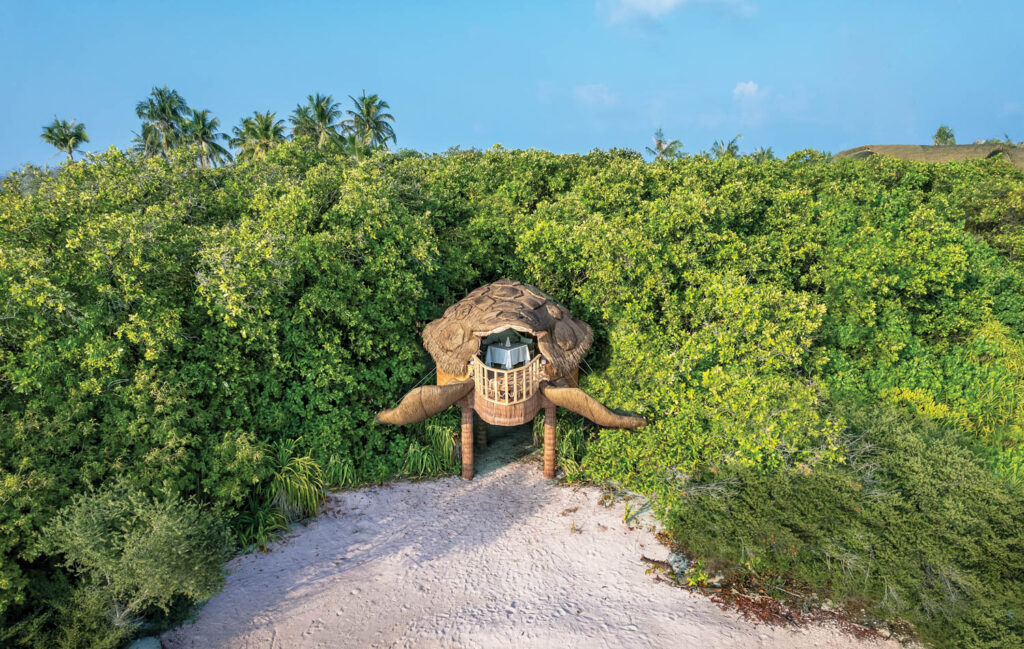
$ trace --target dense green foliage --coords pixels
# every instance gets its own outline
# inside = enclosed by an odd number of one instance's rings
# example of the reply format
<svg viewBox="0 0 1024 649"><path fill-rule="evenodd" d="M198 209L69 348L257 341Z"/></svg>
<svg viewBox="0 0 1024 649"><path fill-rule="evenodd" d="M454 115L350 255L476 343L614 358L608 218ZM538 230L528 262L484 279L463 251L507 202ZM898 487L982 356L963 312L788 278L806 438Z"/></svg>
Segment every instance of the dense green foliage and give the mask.
<svg viewBox="0 0 1024 649"><path fill-rule="evenodd" d="M916 623L925 639L974 647L1007 647L1024 645L1024 579L1023 499L1009 486L993 478L961 444L956 429L891 412L875 410L856 414L845 436L846 464L831 471L783 471L764 473L734 464L693 481L666 509L670 530L692 553L746 574L762 577L761 586L775 586L782 595L785 585L782 576L827 588L832 598L865 604L882 617L906 616Z"/></svg>
<svg viewBox="0 0 1024 649"><path fill-rule="evenodd" d="M808 580L827 595L867 599L879 615L902 617L943 647L1020 638L1024 612L1009 616L1024 579L1019 560L999 559L1020 549L1023 470L1024 289L1024 174L997 160L937 166L884 159L832 162L816 151L797 152L786 161L729 156L645 163L636 153L617 151L565 156L532 151L451 152L442 156L370 154L362 160L317 142L315 128L305 137L267 147L232 166L198 169L199 148L168 148L166 159L113 152L64 166L55 176L14 175L0 193L0 382L0 609L4 643L65 646L114 644L131 627L115 615L145 591L142 576L116 570L116 553L93 562L81 551L102 532L76 522L90 506L118 516L119 501L144 502L180 522L197 558L216 535L210 519L228 524L239 547L258 545L316 506L323 488L453 471L451 418L404 430L377 427L371 416L426 376L431 366L418 338L423 325L470 289L505 275L538 285L595 327L596 341L583 386L612 405L643 413L652 423L642 431L599 431L587 441L577 424L559 426L571 475L615 482L650 495L681 544L732 569ZM217 588L209 569L201 581L178 588L175 602L149 601L133 610L154 625ZM841 544L872 570L870 579L839 578L823 551ZM734 534L739 520L800 544ZM105 600L83 605L98 574L112 583ZM956 606L935 593L936 574L958 585ZM900 562L930 538L935 547L914 568ZM42 532L63 526L82 541L63 545ZM827 498L801 528L796 516ZM857 491L869 476L877 487Z"/></svg>

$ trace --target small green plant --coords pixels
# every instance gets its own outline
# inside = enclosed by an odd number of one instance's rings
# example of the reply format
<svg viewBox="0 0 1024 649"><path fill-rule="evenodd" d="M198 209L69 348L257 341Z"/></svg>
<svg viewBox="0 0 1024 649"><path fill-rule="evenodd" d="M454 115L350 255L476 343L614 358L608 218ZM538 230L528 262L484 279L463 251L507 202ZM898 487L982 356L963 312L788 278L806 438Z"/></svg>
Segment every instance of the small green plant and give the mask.
<svg viewBox="0 0 1024 649"><path fill-rule="evenodd" d="M239 512L234 525L236 540L241 548L257 547L263 549L279 535L289 529L289 523L316 515L325 496L325 473L317 462L308 455L300 455L297 450L297 440L280 440L269 446L264 467L265 474L248 495L245 507ZM344 462L332 457L326 477L331 484L345 484L346 479L350 484L355 470L346 467Z"/></svg>
<svg viewBox="0 0 1024 649"><path fill-rule="evenodd" d="M578 417L562 417L557 424L557 437L558 463L564 469L567 483L577 482L585 478L585 473L582 466L582 462L586 452L586 433L583 422Z"/></svg>
<svg viewBox="0 0 1024 649"><path fill-rule="evenodd" d="M268 501L257 498L254 494L250 494L246 508L242 510L236 520L235 527L235 532L238 543L243 549L256 547L263 549L280 534L288 530L288 519L281 510Z"/></svg>
<svg viewBox="0 0 1024 649"><path fill-rule="evenodd" d="M631 520L635 514L630 502L626 500L624 507L623 522L628 525L630 524Z"/></svg>
<svg viewBox="0 0 1024 649"><path fill-rule="evenodd" d="M423 446L413 440L408 447L401 473L419 477L433 474L437 472L439 464L438 459L432 454L429 446Z"/></svg>
<svg viewBox="0 0 1024 649"><path fill-rule="evenodd" d="M997 475L1019 489L1024 490L1024 445L1014 439L1004 439L993 444L985 441L981 441L974 444L977 453L984 458L986 465Z"/></svg>
<svg viewBox="0 0 1024 649"><path fill-rule="evenodd" d="M325 482L328 486L342 488L353 486L356 481L356 475L354 463L351 456L338 457L340 456L333 454L328 458L327 467L324 473Z"/></svg>
<svg viewBox="0 0 1024 649"><path fill-rule="evenodd" d="M709 578L703 559L699 559L691 564L686 573L686 582L689 587L702 587L707 585Z"/></svg>
<svg viewBox="0 0 1024 649"><path fill-rule="evenodd" d="M1019 488L1024 488L1024 448L1019 446L1004 451L1000 456L994 467L995 472L1002 477Z"/></svg>

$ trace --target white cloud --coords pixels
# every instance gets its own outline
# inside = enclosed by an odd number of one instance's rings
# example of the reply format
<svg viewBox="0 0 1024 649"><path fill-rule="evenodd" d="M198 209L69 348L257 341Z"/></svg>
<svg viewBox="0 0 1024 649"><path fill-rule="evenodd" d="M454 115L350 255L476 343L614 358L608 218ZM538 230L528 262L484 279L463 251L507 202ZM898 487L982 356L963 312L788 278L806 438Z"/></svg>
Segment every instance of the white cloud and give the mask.
<svg viewBox="0 0 1024 649"><path fill-rule="evenodd" d="M733 100L740 101L750 98L754 98L758 95L759 89L758 84L752 81L741 82L743 81L737 83L733 91Z"/></svg>
<svg viewBox="0 0 1024 649"><path fill-rule="evenodd" d="M668 15L680 7L690 4L709 4L718 5L736 12L740 17L751 18L757 11L757 5L750 0L598 0L598 5L603 8L611 22L617 22L631 17L640 16L655 19Z"/></svg>
<svg viewBox="0 0 1024 649"><path fill-rule="evenodd" d="M740 123L746 126L755 127L759 126L765 121L768 111L768 103L777 103L768 101L773 98L767 88L761 88L755 81L740 81L735 86L732 93L733 100L738 106Z"/></svg>
<svg viewBox="0 0 1024 649"><path fill-rule="evenodd" d="M620 0L620 5L621 9L628 13L634 13L645 14L654 18L660 17L669 13L678 6L687 2L687 0Z"/></svg>
<svg viewBox="0 0 1024 649"><path fill-rule="evenodd" d="M572 93L575 100L584 105L593 108L611 108L618 104L619 96L603 84L585 84L574 87Z"/></svg>

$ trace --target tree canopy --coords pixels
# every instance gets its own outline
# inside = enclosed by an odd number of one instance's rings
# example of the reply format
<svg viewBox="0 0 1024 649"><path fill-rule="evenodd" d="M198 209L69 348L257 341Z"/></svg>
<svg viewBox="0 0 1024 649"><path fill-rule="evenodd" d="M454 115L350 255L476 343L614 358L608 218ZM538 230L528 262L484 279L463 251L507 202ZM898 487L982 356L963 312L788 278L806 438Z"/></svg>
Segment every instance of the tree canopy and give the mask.
<svg viewBox="0 0 1024 649"><path fill-rule="evenodd" d="M716 140L713 144L710 153L714 159L733 158L739 157L740 153L738 140L742 138L742 134L738 134L728 142L721 140Z"/></svg>
<svg viewBox="0 0 1024 649"><path fill-rule="evenodd" d="M141 155L168 158L175 149L184 146L196 147L196 162L203 168L211 168L231 161L234 157L228 147L237 148L239 160L264 159L271 149L288 139L284 120L279 120L273 112L255 112L233 128L230 136L219 132L220 122L210 111L191 108L179 92L164 86L153 88L149 96L136 104L136 113L143 121L133 140L133 149ZM299 104L288 118L291 137L310 140L318 149L334 151L360 160L375 150L387 150L389 144L398 142L393 125L394 119L388 103L375 94L367 95L365 91L360 97L349 96L353 108L346 110L332 96L319 93L308 95L305 103Z"/></svg>
<svg viewBox="0 0 1024 649"><path fill-rule="evenodd" d="M196 145L199 151L198 159L202 168L210 168L231 159L231 154L220 142L228 140L228 135L218 132L219 120L210 116L210 110L202 110L190 109L190 117L182 122L181 127L182 138L184 142Z"/></svg>
<svg viewBox="0 0 1024 649"><path fill-rule="evenodd" d="M947 125L940 125L936 131L932 138L933 144L937 146L944 146L955 145L956 141L953 129Z"/></svg>
<svg viewBox="0 0 1024 649"><path fill-rule="evenodd" d="M182 129L188 107L183 97L177 91L169 89L166 85L161 88L153 87L149 97L136 104L136 115L143 120L142 131L139 137L139 146L146 153L158 153L164 157L169 156L171 150L179 144L182 136Z"/></svg>
<svg viewBox="0 0 1024 649"><path fill-rule="evenodd" d="M342 125L341 117L342 113L340 103L334 101L332 96L317 94L307 96L307 103L298 105L290 118L293 135L297 137L303 136L311 139L321 148L325 147L339 136L339 129Z"/></svg>

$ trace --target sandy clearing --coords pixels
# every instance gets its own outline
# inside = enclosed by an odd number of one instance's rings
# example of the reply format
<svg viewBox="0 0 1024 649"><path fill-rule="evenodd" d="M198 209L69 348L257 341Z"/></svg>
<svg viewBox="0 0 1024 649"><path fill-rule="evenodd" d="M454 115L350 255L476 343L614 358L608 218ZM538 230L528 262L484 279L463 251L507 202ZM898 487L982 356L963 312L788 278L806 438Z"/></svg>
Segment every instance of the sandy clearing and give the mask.
<svg viewBox="0 0 1024 649"><path fill-rule="evenodd" d="M471 647L610 647L722 648L899 647L896 642L862 642L834 628L818 626L794 630L751 624L732 611L724 611L704 597L653 580L639 556L666 559L667 551L648 530L629 529L622 523L623 505L600 506L600 490L547 484L534 457L501 467L468 483L456 477L413 483L403 482L331 495L327 506L336 512L293 532L269 551L234 558L224 590L204 606L195 622L170 631L161 638L166 648Z"/></svg>

